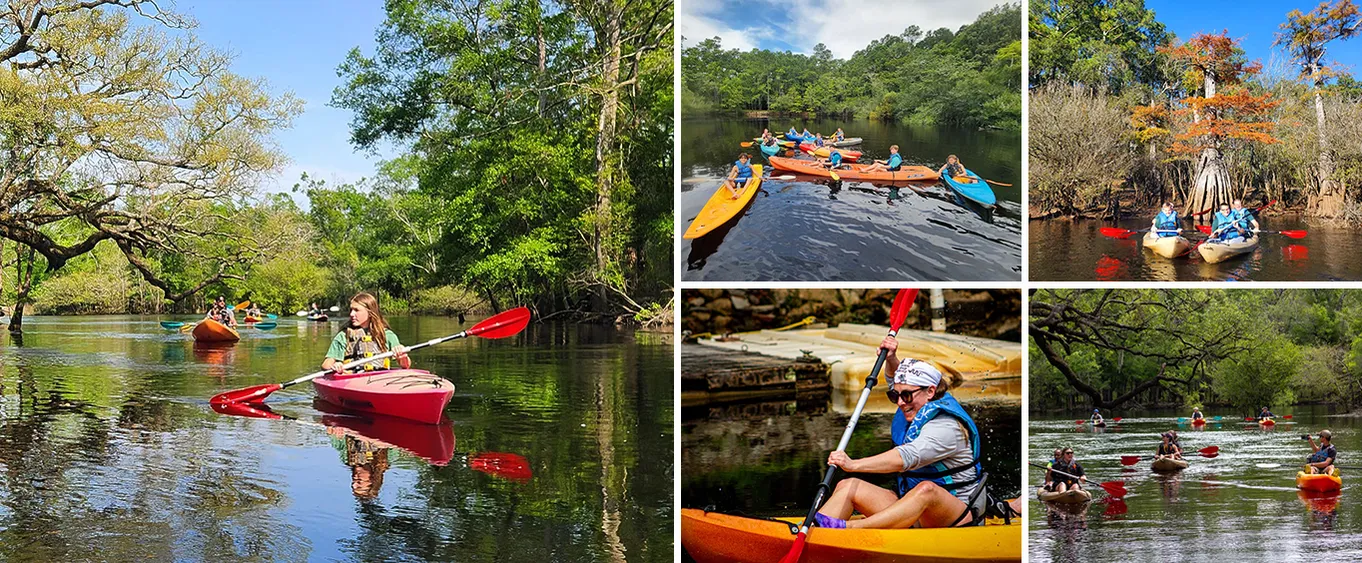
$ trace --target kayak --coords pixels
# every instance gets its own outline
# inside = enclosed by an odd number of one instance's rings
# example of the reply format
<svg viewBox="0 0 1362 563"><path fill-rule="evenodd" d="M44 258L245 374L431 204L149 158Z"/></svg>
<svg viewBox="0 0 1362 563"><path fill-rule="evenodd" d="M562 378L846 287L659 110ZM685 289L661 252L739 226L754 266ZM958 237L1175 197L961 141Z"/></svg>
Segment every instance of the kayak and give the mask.
<svg viewBox="0 0 1362 563"><path fill-rule="evenodd" d="M825 141L825 144L829 144L835 147L840 147L853 146L862 144L863 139L858 137L848 137L841 141Z"/></svg>
<svg viewBox="0 0 1362 563"><path fill-rule="evenodd" d="M778 153L781 149L779 145L760 145L760 149L762 153L768 156L772 156Z"/></svg>
<svg viewBox="0 0 1362 563"><path fill-rule="evenodd" d="M1098 422L1092 423L1094 427L1106 427L1107 425L1104 421L1102 422Z"/></svg>
<svg viewBox="0 0 1362 563"><path fill-rule="evenodd" d="M312 380L317 395L323 400L339 406L355 410L397 417L432 424L438 423L445 407L455 391L454 384L424 370L401 369L365 372L337 376L333 374Z"/></svg>
<svg viewBox="0 0 1362 563"><path fill-rule="evenodd" d="M328 315L323 314L315 316L308 316L307 318L309 321L322 322L328 321L329 319Z"/></svg>
<svg viewBox="0 0 1362 563"><path fill-rule="evenodd" d="M1150 231L1143 239L1143 246L1151 250L1156 254L1165 258L1174 258L1185 254L1190 246L1190 242L1185 238L1181 236L1167 237L1161 237Z"/></svg>
<svg viewBox="0 0 1362 563"><path fill-rule="evenodd" d="M789 141L796 142L796 143L804 141L804 137L797 134L793 135L788 132L784 134L784 138Z"/></svg>
<svg viewBox="0 0 1362 563"><path fill-rule="evenodd" d="M1062 504L1079 504L1089 502L1092 498L1091 492L1081 489L1071 490L1060 492L1047 491L1043 489L1038 489L1038 497L1041 501Z"/></svg>
<svg viewBox="0 0 1362 563"><path fill-rule="evenodd" d="M1207 241L1200 245L1198 249L1206 263L1218 263L1229 259L1240 254L1250 252L1258 247L1258 236L1247 239L1234 239L1229 242L1213 242Z"/></svg>
<svg viewBox="0 0 1362 563"><path fill-rule="evenodd" d="M683 239L695 239L706 235L739 215L759 190L763 168L762 165L752 164L753 175L735 198L728 188L722 185L718 187L683 235Z"/></svg>
<svg viewBox="0 0 1362 563"><path fill-rule="evenodd" d="M256 317L254 317L248 316L244 318L244 322L249 323L254 323L262 321L263 319Z"/></svg>
<svg viewBox="0 0 1362 563"><path fill-rule="evenodd" d="M329 402L318 400L313 406L323 413L321 421L325 426L345 429L346 433L365 439L380 442L382 446L396 447L439 466L447 465L453 457L456 443L451 421L445 421L441 424L424 424L403 418L373 414L361 413L340 407Z"/></svg>
<svg viewBox="0 0 1362 563"><path fill-rule="evenodd" d="M192 332L193 338L199 342L236 342L240 339L237 331L218 322L210 319L204 319L194 326Z"/></svg>
<svg viewBox="0 0 1362 563"><path fill-rule="evenodd" d="M993 520L983 526L944 528L871 529L834 529L812 528L807 537L800 561L804 563L819 563L843 561L869 562L982 561L1021 561L1022 522L1018 517L1010 526ZM681 541L683 549L698 563L772 563L788 553L796 536L791 527L802 523L803 517L786 517L778 521L733 516L687 508L681 510Z"/></svg>
<svg viewBox="0 0 1362 563"><path fill-rule="evenodd" d="M847 164L835 171L839 177L845 180L900 181L933 181L939 179L939 175L929 168L922 166L914 166L904 165L896 172L882 171L865 171L869 164ZM769 160L773 168L788 171L817 176L830 177L831 173L828 169L813 161L779 157L771 157Z"/></svg>
<svg viewBox="0 0 1362 563"><path fill-rule="evenodd" d="M1191 423L1194 426L1202 426L1206 424L1206 423L1205 419L1193 419Z"/></svg>
<svg viewBox="0 0 1362 563"><path fill-rule="evenodd" d="M1297 473L1296 480L1296 485L1299 489L1318 492L1328 492L1340 490L1342 486L1341 476L1339 478L1336 466L1330 474L1309 474L1302 471Z"/></svg>
<svg viewBox="0 0 1362 563"><path fill-rule="evenodd" d="M1277 423L1271 418L1264 418L1259 420L1259 424L1266 426L1273 426Z"/></svg>
<svg viewBox="0 0 1362 563"><path fill-rule="evenodd" d="M793 141L785 140L778 138L777 140L777 144L782 147L792 147L796 145ZM753 141L760 145L762 141L762 137L753 138Z"/></svg>
<svg viewBox="0 0 1362 563"><path fill-rule="evenodd" d="M828 158L830 154L830 148L826 146L815 149L813 145L809 143L802 143L798 146L802 150L820 158ZM842 156L844 162L854 162L858 160L863 153L859 151L842 150L838 149Z"/></svg>
<svg viewBox="0 0 1362 563"><path fill-rule="evenodd" d="M1181 460L1166 458L1154 460L1151 466L1152 470L1158 472L1171 472L1180 471L1187 468L1190 464L1185 460Z"/></svg>
<svg viewBox="0 0 1362 563"><path fill-rule="evenodd" d="M947 186L962 197L985 207L993 207L996 203L996 196L984 181L974 173L967 169L966 171L969 181L962 181L959 177L942 176Z"/></svg>

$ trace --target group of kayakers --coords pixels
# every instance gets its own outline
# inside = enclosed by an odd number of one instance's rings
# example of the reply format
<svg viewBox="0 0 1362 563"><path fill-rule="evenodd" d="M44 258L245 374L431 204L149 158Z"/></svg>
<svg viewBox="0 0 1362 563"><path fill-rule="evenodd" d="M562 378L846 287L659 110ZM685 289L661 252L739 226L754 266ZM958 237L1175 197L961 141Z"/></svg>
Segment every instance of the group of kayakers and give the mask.
<svg viewBox="0 0 1362 563"><path fill-rule="evenodd" d="M897 341L890 335L880 345L887 353L885 368L894 373L887 396L897 407L891 426L891 434L895 447L877 455L856 459L841 451L830 452L827 463L850 473L896 474L896 487L891 490L857 478L846 478L839 482L816 516L816 525L827 528L926 528L982 525L986 516L1010 518L1020 515L1020 500L1002 501L993 499L988 490L988 477L982 465L982 437L972 418L948 391L950 384L938 369L928 362L906 358L900 361L896 354ZM866 518L849 520L853 512L859 512Z"/></svg>
<svg viewBox="0 0 1362 563"><path fill-rule="evenodd" d="M842 150L829 145L821 134L811 134L806 130L801 134L792 127L789 132L789 136L808 139L815 149L828 147L828 157L816 157L815 161L821 166L830 170L836 170L844 167ZM750 165L751 155L744 151L739 157L729 172L724 185L729 188L736 198L741 188L752 175L752 170ZM874 160L860 171L865 172L898 172L904 163L899 151L897 144L889 146L889 157L884 160ZM941 175L949 175L953 177L968 177L967 170L956 155L949 155L946 162L937 172ZM763 146L772 147L778 146L780 140L767 129L763 129L760 142ZM841 142L845 140L845 132L840 127L827 138L833 142Z"/></svg>
<svg viewBox="0 0 1362 563"><path fill-rule="evenodd" d="M1260 228L1258 221L1250 210L1244 207L1241 199L1235 199L1230 203L1222 203L1217 212L1213 215L1212 230L1208 238L1209 242L1222 242L1252 238L1254 232ZM1182 231L1180 224L1181 218L1174 208L1172 202L1165 201L1151 223L1151 231L1159 237L1178 237Z"/></svg>

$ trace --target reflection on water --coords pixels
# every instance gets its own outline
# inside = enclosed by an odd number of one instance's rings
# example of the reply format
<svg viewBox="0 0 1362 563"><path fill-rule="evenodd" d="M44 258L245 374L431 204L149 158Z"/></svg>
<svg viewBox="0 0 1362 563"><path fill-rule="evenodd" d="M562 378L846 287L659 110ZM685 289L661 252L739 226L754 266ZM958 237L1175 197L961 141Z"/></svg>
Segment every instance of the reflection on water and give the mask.
<svg viewBox="0 0 1362 563"><path fill-rule="evenodd" d="M964 203L940 183L833 181L829 178L796 175L794 180L768 180L740 216L704 238L682 241L687 267L684 280L1017 280L1021 274L1020 139L1017 134L914 127L865 120L845 121L810 121L808 127L834 129L839 126L863 138L864 159L887 158L889 144L899 144L906 163L940 167L948 154L959 154L968 166L986 178L1013 185L993 188L1000 204L991 212ZM758 150L738 146L761 132L764 121L731 119L688 121L682 127L682 178L714 178L710 181L684 181L679 203L682 231L699 212L740 152L755 153L754 163L765 162ZM771 170L775 177L791 173Z"/></svg>
<svg viewBox="0 0 1362 563"><path fill-rule="evenodd" d="M1362 425L1357 418L1334 416L1325 407L1297 407L1291 410L1294 418L1271 429L1230 417L1198 427L1176 421L1189 412L1155 411L1122 412L1124 419L1098 433L1068 417L1056 420L1047 415L1033 414L1029 425L1031 462L1043 463L1055 447L1072 447L1092 482L1123 481L1129 493L1122 502L1111 502L1094 484L1094 502L1074 508L1028 502L1031 523L1028 546L1030 561L1128 561L1149 559L1151 553L1166 553L1170 546L1185 546L1174 559L1257 561L1359 560L1362 556L1362 542L1351 524L1362 517L1362 507L1344 502L1353 487L1345 471L1344 491L1324 494L1296 490L1294 476L1311 449L1299 436L1329 428L1340 453L1362 449ZM1121 464L1120 456L1153 454L1160 432L1177 429L1185 450L1193 452L1212 445L1220 448L1217 457L1190 456L1188 469L1172 473L1152 473L1147 460L1128 467ZM1040 469L1030 471L1032 485L1044 479ZM1035 499L1034 485L1027 495Z"/></svg>
<svg viewBox="0 0 1362 563"><path fill-rule="evenodd" d="M666 561L673 556L672 443L673 349L667 338L565 324L531 325L523 335L493 342L469 338L413 353L417 365L455 381L459 389L438 426L345 411L315 400L304 384L275 392L259 413L228 416L210 411L207 397L224 390L287 380L316 370L338 323L302 323L284 318L274 331L245 330L236 346L204 348L149 317L28 317L22 346L0 335L0 561L27 561L116 560L250 560ZM468 327L445 317L396 317L392 328L409 343L453 333Z"/></svg>

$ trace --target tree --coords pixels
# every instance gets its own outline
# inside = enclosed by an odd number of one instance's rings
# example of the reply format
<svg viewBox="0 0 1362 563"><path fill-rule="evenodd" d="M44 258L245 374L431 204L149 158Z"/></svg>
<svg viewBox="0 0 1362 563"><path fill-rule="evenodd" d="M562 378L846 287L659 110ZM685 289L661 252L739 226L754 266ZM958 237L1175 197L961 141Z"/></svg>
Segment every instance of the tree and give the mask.
<svg viewBox="0 0 1362 563"><path fill-rule="evenodd" d="M1334 4L1322 3L1306 15L1295 9L1287 14L1287 21L1281 24L1274 45L1282 45L1301 68L1299 78L1308 81L1312 88L1319 148L1319 161L1317 170L1318 194L1312 198L1312 205L1319 215L1330 217L1338 215L1346 202L1346 195L1341 184L1334 177L1335 157L1327 130L1322 89L1330 79L1339 74L1324 62L1327 43L1337 40L1345 40L1358 35L1362 20L1357 6L1350 0L1338 0Z"/></svg>
<svg viewBox="0 0 1362 563"><path fill-rule="evenodd" d="M288 126L302 105L292 97L266 95L264 84L230 73L228 58L189 37L173 40L157 27L132 27L129 14L135 13L163 29L192 29L192 20L162 9L152 0L15 0L0 17L0 75L0 237L13 241L20 276L10 330L21 331L23 310L35 281L107 240L114 242L134 268L172 302L178 302L221 280L237 278L271 249L272 242L233 231L230 201L249 199L260 176L281 169L284 158L267 139L276 128ZM162 258L206 265L199 280L171 280L157 264ZM203 251L203 240L212 240L213 251Z"/></svg>

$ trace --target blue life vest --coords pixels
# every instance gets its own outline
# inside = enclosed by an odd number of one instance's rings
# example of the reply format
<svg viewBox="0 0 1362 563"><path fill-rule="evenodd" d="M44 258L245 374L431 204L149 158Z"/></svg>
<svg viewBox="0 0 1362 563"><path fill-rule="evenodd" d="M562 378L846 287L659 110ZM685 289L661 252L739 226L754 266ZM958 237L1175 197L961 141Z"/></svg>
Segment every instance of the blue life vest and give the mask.
<svg viewBox="0 0 1362 563"><path fill-rule="evenodd" d="M750 165L742 162L741 160L735 161L735 165L738 169L738 174L736 179L741 182L751 178L753 171Z"/></svg>
<svg viewBox="0 0 1362 563"><path fill-rule="evenodd" d="M787 135L795 137L799 137L801 135L793 128L792 128L788 131Z"/></svg>
<svg viewBox="0 0 1362 563"><path fill-rule="evenodd" d="M811 133L806 129L805 129L802 134L803 137L809 139L813 139L814 137L815 136Z"/></svg>
<svg viewBox="0 0 1362 563"><path fill-rule="evenodd" d="M1338 460L1335 447L1331 444L1329 446L1322 448L1318 451L1310 455L1307 460L1308 463L1315 463L1322 462L1330 458L1333 458L1333 463L1337 463Z"/></svg>
<svg viewBox="0 0 1362 563"><path fill-rule="evenodd" d="M1242 208L1237 211L1231 209L1231 216L1235 218L1236 225L1246 230L1251 230L1253 218L1251 212L1246 208Z"/></svg>
<svg viewBox="0 0 1362 563"><path fill-rule="evenodd" d="M1228 214L1223 214L1216 212L1213 219L1213 225L1212 229L1213 233L1219 231L1218 238L1222 240L1227 240L1241 237L1238 231L1232 228L1236 221L1234 213L1232 209Z"/></svg>
<svg viewBox="0 0 1362 563"><path fill-rule="evenodd" d="M921 408L909 424L900 409L893 419L891 435L895 445L907 444L918 437L923 425L940 415L947 415L964 422L968 435L974 460L969 464L953 468L942 462L937 462L921 469L901 472L897 475L898 495L902 497L923 481L931 481L946 490L950 491L970 485L980 480L984 473L980 462L981 452L980 436L973 420L953 396L947 393L940 399L931 401ZM972 468L975 470L975 478L968 481L956 481L952 476Z"/></svg>
<svg viewBox="0 0 1362 563"><path fill-rule="evenodd" d="M1156 234L1161 237L1172 237L1178 234L1174 232L1163 232L1163 230L1174 231L1178 228L1178 216L1175 210L1171 215L1167 215L1161 210L1156 218L1156 227L1161 231Z"/></svg>
<svg viewBox="0 0 1362 563"><path fill-rule="evenodd" d="M898 171L902 163L902 159L901 155L897 154L892 154L889 158L887 162L887 168L891 171Z"/></svg>
<svg viewBox="0 0 1362 563"><path fill-rule="evenodd" d="M833 150L830 154L829 159L830 164L834 167L841 166L842 162L842 154L838 151Z"/></svg>

